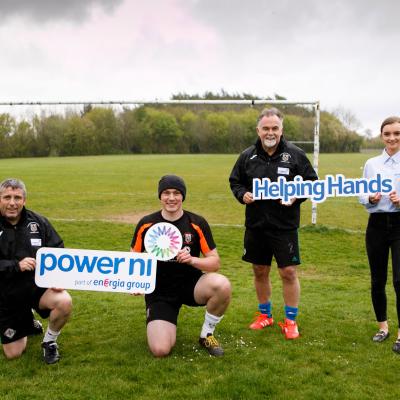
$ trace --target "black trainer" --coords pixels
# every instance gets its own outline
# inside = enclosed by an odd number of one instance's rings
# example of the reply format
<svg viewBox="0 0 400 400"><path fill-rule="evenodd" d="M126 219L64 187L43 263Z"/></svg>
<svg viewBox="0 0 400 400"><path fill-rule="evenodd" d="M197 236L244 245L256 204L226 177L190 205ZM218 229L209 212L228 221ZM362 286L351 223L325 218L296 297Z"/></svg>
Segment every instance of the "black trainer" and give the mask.
<svg viewBox="0 0 400 400"><path fill-rule="evenodd" d="M43 342L42 344L44 361L48 364L53 364L59 361L60 357L58 350L58 346L56 342L52 341L48 342Z"/></svg>
<svg viewBox="0 0 400 400"><path fill-rule="evenodd" d="M222 348L217 340L213 335L209 333L206 338L199 338L199 344L207 350L210 355L215 356L223 356L224 352Z"/></svg>
<svg viewBox="0 0 400 400"><path fill-rule="evenodd" d="M34 319L33 321L33 325L32 332L33 330L33 335L38 335L43 333L43 329L42 324L39 320Z"/></svg>

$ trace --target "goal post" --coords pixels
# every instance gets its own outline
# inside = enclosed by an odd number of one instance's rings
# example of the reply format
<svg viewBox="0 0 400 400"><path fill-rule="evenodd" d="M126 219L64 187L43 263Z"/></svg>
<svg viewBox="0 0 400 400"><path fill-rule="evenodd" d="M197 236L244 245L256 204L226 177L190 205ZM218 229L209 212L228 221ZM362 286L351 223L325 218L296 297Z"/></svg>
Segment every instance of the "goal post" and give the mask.
<svg viewBox="0 0 400 400"><path fill-rule="evenodd" d="M49 107L66 106L129 106L164 105L247 105L252 108L257 105L310 106L314 109L314 124L313 141L291 141L292 143L305 144L313 144L313 167L318 175L319 157L319 143L320 121L320 105L319 101L291 101L283 100L261 99L238 100L230 99L217 100L187 99L162 100L156 99L154 100L132 100L110 101L20 101L0 102L0 107L8 107L19 106L24 107L37 106L41 107L45 106ZM312 201L311 223L316 225L317 219L317 204Z"/></svg>

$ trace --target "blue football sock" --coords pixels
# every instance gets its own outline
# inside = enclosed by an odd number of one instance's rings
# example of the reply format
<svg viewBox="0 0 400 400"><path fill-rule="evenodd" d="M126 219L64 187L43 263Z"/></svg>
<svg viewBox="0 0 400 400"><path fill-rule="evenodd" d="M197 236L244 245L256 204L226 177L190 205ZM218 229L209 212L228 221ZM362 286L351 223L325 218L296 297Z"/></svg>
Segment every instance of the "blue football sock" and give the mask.
<svg viewBox="0 0 400 400"><path fill-rule="evenodd" d="M271 301L266 302L268 303L263 303L258 306L260 313L265 314L270 318L271 316L272 318L272 305Z"/></svg>
<svg viewBox="0 0 400 400"><path fill-rule="evenodd" d="M284 310L285 310L285 314L286 318L291 320L295 321L298 313L298 309L297 307L293 307L285 305Z"/></svg>

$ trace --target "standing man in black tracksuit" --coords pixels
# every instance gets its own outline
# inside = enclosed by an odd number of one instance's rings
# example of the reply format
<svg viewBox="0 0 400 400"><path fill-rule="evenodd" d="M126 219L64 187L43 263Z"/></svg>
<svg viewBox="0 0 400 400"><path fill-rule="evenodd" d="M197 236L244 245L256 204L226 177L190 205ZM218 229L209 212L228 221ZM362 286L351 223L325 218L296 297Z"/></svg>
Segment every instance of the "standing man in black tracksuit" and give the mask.
<svg viewBox="0 0 400 400"><path fill-rule="evenodd" d="M297 339L299 335L296 319L300 294L300 286L295 267L300 264L300 260L297 231L300 219L300 203L306 199L293 199L288 203L283 203L279 200L253 200L252 185L254 178L268 178L272 181L277 181L279 176L285 177L287 181L291 181L295 176L299 175L305 180L314 180L318 177L305 154L301 149L285 140L283 136L283 117L277 108L264 109L258 118L256 130L258 135L257 143L246 149L239 157L232 171L229 179L232 192L239 202L246 205L246 212L243 260L253 264L254 282L259 305L259 312L254 321L250 326L251 329L261 329L273 325L271 297L272 288L269 276L271 268L272 257L275 257L283 286L283 294L285 305L285 321L279 324L284 334L287 339Z"/></svg>
<svg viewBox="0 0 400 400"><path fill-rule="evenodd" d="M7 359L19 358L27 346L27 336L37 333L37 328L34 324L32 309L36 310L41 317L45 318L49 317L49 324L44 336L42 345L44 360L47 364L56 363L59 359L58 346L56 342L61 329L66 323L71 312L72 304L71 297L64 289L47 289L36 286L34 279L36 263L35 257L38 250L42 247L65 247L62 240L47 219L25 208L26 190L24 183L16 179L8 179L0 183L0 337L4 353Z"/></svg>

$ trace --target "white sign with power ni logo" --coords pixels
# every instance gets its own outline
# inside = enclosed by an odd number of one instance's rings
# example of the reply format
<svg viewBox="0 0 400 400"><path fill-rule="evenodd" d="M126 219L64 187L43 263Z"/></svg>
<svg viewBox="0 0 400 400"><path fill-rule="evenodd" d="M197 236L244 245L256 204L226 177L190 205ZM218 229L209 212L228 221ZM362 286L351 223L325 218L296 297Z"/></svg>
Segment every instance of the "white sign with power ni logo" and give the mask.
<svg viewBox="0 0 400 400"><path fill-rule="evenodd" d="M140 293L144 294L151 293L155 288L157 261L155 257L150 254L144 253L91 250L42 247L37 251L36 258L35 281L39 287L115 292Z"/></svg>

